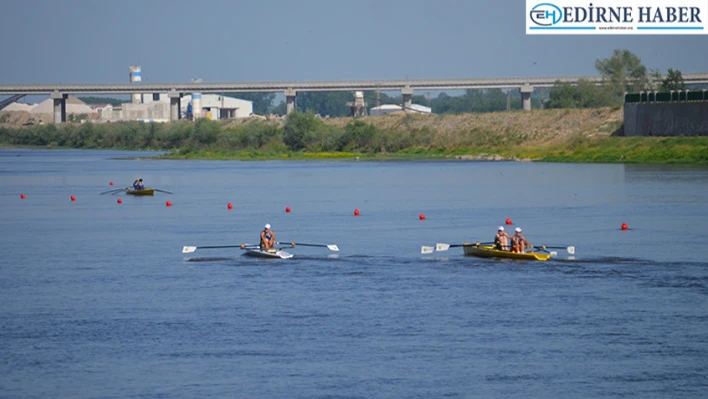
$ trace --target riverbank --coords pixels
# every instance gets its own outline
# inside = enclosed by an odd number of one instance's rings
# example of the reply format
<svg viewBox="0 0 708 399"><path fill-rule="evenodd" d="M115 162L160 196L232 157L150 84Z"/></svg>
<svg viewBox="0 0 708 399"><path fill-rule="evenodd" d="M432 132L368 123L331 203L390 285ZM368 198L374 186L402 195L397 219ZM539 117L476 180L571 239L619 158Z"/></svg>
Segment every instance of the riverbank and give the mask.
<svg viewBox="0 0 708 399"><path fill-rule="evenodd" d="M48 148L62 147L96 149L163 150L170 153L159 157L170 159L259 160L323 160L415 160L424 159L620 163L663 163L708 164L708 137L682 137L664 138L615 136L622 126L622 110L615 108L563 110L559 109L473 114L445 115L404 114L366 117L355 120L348 118L321 119L311 114L293 114L286 120L264 120L252 118L228 121L182 121L164 124L131 122L104 124L89 124L39 125L16 128L0 125L0 142L4 145L24 145Z"/></svg>

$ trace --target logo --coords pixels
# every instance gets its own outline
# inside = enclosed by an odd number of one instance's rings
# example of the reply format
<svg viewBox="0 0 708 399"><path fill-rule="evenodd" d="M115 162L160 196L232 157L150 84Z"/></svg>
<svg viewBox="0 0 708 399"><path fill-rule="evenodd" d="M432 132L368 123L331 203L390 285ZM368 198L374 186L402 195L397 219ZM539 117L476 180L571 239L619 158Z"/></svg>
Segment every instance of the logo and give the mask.
<svg viewBox="0 0 708 399"><path fill-rule="evenodd" d="M552 3L526 0L526 34L533 34L587 34L650 34L655 35L678 34L682 35L695 34L708 34L708 1L704 0L556 0Z"/></svg>
<svg viewBox="0 0 708 399"><path fill-rule="evenodd" d="M551 26L561 21L562 17L562 13L561 9L557 6L553 4L549 3L542 3L535 6L531 9L530 16L531 20L537 25L542 26Z"/></svg>

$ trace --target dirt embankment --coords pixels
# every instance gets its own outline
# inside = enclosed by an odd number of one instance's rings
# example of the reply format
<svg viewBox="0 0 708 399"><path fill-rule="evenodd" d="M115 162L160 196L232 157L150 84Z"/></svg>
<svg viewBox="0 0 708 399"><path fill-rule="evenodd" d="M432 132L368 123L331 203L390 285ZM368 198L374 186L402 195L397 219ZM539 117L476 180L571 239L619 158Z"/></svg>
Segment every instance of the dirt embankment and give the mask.
<svg viewBox="0 0 708 399"><path fill-rule="evenodd" d="M393 114L382 116L370 116L360 119L367 123L372 123L377 129L387 131L402 131L413 130L426 131L432 134L433 140L447 143L456 142L465 137L472 135L489 137L494 136L514 137L517 144L527 141L533 141L541 143L551 143L578 135L590 137L601 136L609 136L621 126L623 119L623 112L621 108L603 108L601 109L559 109L505 112L447 115ZM326 124L343 127L352 121L350 117L324 120Z"/></svg>

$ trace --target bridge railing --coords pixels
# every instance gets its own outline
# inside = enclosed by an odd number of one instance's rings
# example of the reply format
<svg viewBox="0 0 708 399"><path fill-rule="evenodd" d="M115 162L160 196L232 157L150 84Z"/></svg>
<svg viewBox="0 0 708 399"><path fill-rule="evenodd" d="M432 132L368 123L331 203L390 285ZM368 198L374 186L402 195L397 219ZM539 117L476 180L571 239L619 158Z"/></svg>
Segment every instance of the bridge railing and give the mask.
<svg viewBox="0 0 708 399"><path fill-rule="evenodd" d="M657 91L651 91L635 93L626 93L624 99L625 103L659 103L682 102L708 101L708 89L702 89L698 90L687 90L665 91L661 92Z"/></svg>

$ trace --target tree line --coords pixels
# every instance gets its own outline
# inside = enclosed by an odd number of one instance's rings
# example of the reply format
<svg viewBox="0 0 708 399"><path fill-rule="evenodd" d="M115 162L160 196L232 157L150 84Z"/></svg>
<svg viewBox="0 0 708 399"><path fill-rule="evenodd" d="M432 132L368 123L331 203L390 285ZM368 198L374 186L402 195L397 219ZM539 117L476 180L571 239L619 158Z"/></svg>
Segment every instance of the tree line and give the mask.
<svg viewBox="0 0 708 399"><path fill-rule="evenodd" d="M179 150L180 154L196 151L230 152L241 151L260 151L270 153L282 153L296 151L319 152L331 152L354 151L370 153L395 152L414 146L428 147L433 133L427 130L408 126L406 120L400 129L384 130L361 120L353 120L342 128L326 124L312 112L305 113L295 112L289 115L284 124L278 121L268 121L253 119L236 126L205 119L164 123L123 122L99 124L91 123L54 125L56 124L36 125L19 128L0 127L0 143L8 145L19 145L97 149L146 149Z"/></svg>
<svg viewBox="0 0 708 399"><path fill-rule="evenodd" d="M658 70L649 71L638 56L625 49L624 50L616 49L610 58L596 60L595 67L602 78L604 84L598 85L586 80L579 81L577 85L571 85L567 83L556 82L550 92L549 98L546 103L548 108L592 108L614 106L624 104L624 92L685 90L686 86L681 71L669 69L664 77Z"/></svg>

